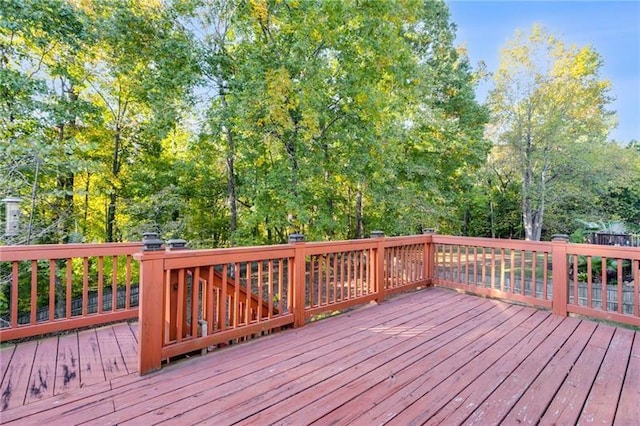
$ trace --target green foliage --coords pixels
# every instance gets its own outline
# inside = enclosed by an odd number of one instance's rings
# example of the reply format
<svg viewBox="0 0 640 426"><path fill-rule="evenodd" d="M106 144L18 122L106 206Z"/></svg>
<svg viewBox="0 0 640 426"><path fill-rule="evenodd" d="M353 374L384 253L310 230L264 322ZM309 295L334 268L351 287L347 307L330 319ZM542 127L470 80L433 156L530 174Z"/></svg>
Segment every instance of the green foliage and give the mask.
<svg viewBox="0 0 640 426"><path fill-rule="evenodd" d="M528 34L517 32L515 38L503 49L500 68L495 75L495 87L490 96L489 103L492 113L491 133L497 150L505 150L504 158L509 159L520 184L521 208L526 239L540 240L543 229L568 232L562 228L572 221L561 215L575 211L574 207L587 205L592 201L584 197L597 197L597 193L584 192L584 188L599 188L616 172L597 160L603 149L607 149L606 136L613 124L611 113L606 110L609 100L609 81L601 80L599 73L603 61L591 47L569 47L536 24Z"/></svg>

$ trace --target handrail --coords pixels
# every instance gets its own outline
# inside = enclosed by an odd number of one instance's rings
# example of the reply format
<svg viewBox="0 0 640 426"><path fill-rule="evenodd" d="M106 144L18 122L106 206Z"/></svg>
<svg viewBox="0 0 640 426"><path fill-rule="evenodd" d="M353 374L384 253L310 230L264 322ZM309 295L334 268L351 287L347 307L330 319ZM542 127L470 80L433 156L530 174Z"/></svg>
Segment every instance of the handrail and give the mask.
<svg viewBox="0 0 640 426"><path fill-rule="evenodd" d="M4 341L71 329L136 318L138 314L137 262L133 262L132 255L142 250L142 243L109 243L105 244L67 244L0 247L0 277L2 289L2 322L0 326L0 341ZM28 301L20 302L28 296Z"/></svg>
<svg viewBox="0 0 640 426"><path fill-rule="evenodd" d="M574 244L560 239L549 242L539 242L446 236L431 234L387 238L377 233L369 239L322 242L294 242L282 245L200 250L164 250L143 252L140 243L0 247L0 279L4 278L0 302L9 303L3 312L4 328L0 328L0 341L137 317L140 321L140 372L144 374L160 367L163 360L194 351L270 333L283 327L300 327L316 317L373 301L382 302L391 294L432 285L448 287L480 295L528 304L551 310L558 315L578 314L640 327L640 252L637 248ZM139 265L140 307L135 304Z"/></svg>
<svg viewBox="0 0 640 426"><path fill-rule="evenodd" d="M382 301L386 294L429 285L430 234L400 238L377 238L332 242L299 242L275 246L206 250L150 251L134 255L141 264L142 297L140 308L140 360L139 371L143 374L159 368L164 360L183 354L271 332L285 326L300 327L315 316L348 308L375 300Z"/></svg>

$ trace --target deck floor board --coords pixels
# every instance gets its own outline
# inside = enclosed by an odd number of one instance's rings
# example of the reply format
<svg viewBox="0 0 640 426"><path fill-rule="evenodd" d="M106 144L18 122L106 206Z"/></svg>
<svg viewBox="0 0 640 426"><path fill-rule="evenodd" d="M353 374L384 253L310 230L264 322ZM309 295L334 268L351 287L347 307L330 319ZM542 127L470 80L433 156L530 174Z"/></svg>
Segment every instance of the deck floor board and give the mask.
<svg viewBox="0 0 640 426"><path fill-rule="evenodd" d="M31 341L20 344L16 347L4 377L0 391L0 410L4 411L13 408L21 406L25 403L25 399L36 353L38 345L38 341Z"/></svg>
<svg viewBox="0 0 640 426"><path fill-rule="evenodd" d="M296 329L292 329L165 365L161 371L140 377L136 372L137 324L120 324L60 336L44 343L28 342L2 348L2 395L11 383L5 408L0 415L3 424L234 424L408 424L457 424L574 423L579 420L632 425L640 416L640 333L576 318L562 318L545 311L462 294L447 289L433 288L400 296ZM55 395L32 400L26 398L33 370L54 364L55 386L47 384Z"/></svg>
<svg viewBox="0 0 640 426"><path fill-rule="evenodd" d="M600 419L603 423L612 424L616 413L617 404L611 404L612 399L616 399L620 395L625 377L631 349L633 342L633 331L621 328L617 328L608 348L604 359L580 416L578 421L583 424L593 422L593 419Z"/></svg>
<svg viewBox="0 0 640 426"><path fill-rule="evenodd" d="M59 337L58 347L56 374L54 394L57 395L80 387L80 371L78 341L77 333L72 333L65 335Z"/></svg>
<svg viewBox="0 0 640 426"><path fill-rule="evenodd" d="M7 344L6 346L0 347L0 385L4 378L6 372L8 368L14 353L17 345L15 344Z"/></svg>
<svg viewBox="0 0 640 426"><path fill-rule="evenodd" d="M104 371L102 365L100 350L98 343L95 329L91 329L82 331L78 333L79 349L79 354L80 376L82 386L89 386L95 384L102 383L106 380Z"/></svg>
<svg viewBox="0 0 640 426"><path fill-rule="evenodd" d="M566 378L597 326L596 322L582 321L562 346L554 358L543 366L543 369L532 384L528 388L504 419L504 424L535 424L545 411L554 396L554 392ZM437 415L436 419L448 422L451 418L443 416L444 410ZM456 415L455 411L452 415Z"/></svg>
<svg viewBox="0 0 640 426"><path fill-rule="evenodd" d="M28 388L25 400L25 404L52 397L54 393L57 357L58 353L58 337L51 337L39 341L31 372Z"/></svg>

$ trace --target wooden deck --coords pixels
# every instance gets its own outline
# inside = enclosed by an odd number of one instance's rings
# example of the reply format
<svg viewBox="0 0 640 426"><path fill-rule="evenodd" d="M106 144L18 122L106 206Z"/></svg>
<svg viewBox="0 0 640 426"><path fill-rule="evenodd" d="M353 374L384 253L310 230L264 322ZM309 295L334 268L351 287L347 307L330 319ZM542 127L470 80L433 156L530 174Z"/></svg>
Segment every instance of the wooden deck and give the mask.
<svg viewBox="0 0 640 426"><path fill-rule="evenodd" d="M579 319L556 317L549 312L466 295L445 289L433 288L395 298L377 306L370 306L309 325L168 365L158 372L140 378L136 373L116 377L103 368L104 379L85 383L82 370L72 379L74 388L64 389L66 380L59 367L52 386L47 382L46 395L35 401L31 396L32 373L19 375L30 378L28 382L12 382L10 403L0 415L2 424L189 424L401 424L567 424L596 422L605 424L636 425L640 414L640 332ZM2 372L6 379L12 367L4 353L13 352L12 361L19 358L24 372L30 368L30 359L45 359L32 346L52 346L44 354L58 354L57 366L75 357L65 350L64 337L56 343L28 343L2 352ZM81 341L77 334L79 366L92 348ZM118 352L119 333L112 331L110 357ZM26 405L16 403L12 393L24 394ZM133 359L120 353L126 368ZM96 330L96 338L101 354L103 346Z"/></svg>
<svg viewBox="0 0 640 426"><path fill-rule="evenodd" d="M3 344L0 350L0 417L8 410L94 385L107 383L112 379L138 372L137 352L138 348L138 324L126 322L93 329L73 332L40 340L33 340L17 344Z"/></svg>

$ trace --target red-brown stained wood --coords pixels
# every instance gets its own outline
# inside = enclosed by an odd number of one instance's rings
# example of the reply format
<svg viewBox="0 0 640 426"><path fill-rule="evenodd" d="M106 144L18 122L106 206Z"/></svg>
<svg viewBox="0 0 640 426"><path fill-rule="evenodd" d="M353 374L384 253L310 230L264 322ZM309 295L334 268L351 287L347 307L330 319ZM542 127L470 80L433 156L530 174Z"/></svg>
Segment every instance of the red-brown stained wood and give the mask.
<svg viewBox="0 0 640 426"><path fill-rule="evenodd" d="M385 404L398 412L409 411L426 401L429 412L445 411L451 399L474 387L471 397L481 399L486 391L480 384L495 388L486 399L503 398L507 383L523 385L511 389L523 402L536 392L544 399L540 406L555 405L555 395L566 396L565 383L570 382L569 392L575 393L576 376L591 371L591 381L585 381L586 392L575 401L579 408L576 417L561 419L560 423L575 423L595 377L593 358L583 359L595 350L602 350L601 361L609 348L613 331L607 335L609 327L570 318L562 319L540 311L515 327L505 316L512 310L512 318L532 310L437 288L430 288L301 327L171 364L159 371L142 377L130 374L68 392L18 408L10 408L2 414L2 422L10 424L67 424L85 421L94 424L146 424L157 422L181 425L201 421L207 424L226 424L238 419L243 424L275 423L280 424L327 424L332 418L340 424L371 424L368 413ZM638 412L625 409L638 401L637 369L640 350L637 333L622 332L619 338L627 344L618 351L628 358L627 372L619 394L610 395L609 404L614 407L620 399L614 422L633 425ZM565 339L559 338L559 330L571 329L571 322L581 324ZM561 322L553 333L548 333L552 321ZM548 335L538 346L532 338ZM510 412L504 419L504 424L513 424ZM421 411L407 417L419 420ZM399 414L390 424L401 424ZM517 375L504 377L511 369ZM525 337L513 340L514 333ZM589 338L590 329L597 331ZM603 373L607 363L602 361Z"/></svg>
<svg viewBox="0 0 640 426"><path fill-rule="evenodd" d="M114 332L113 326L107 326L96 329L96 334L101 356L102 366L107 381L108 380L120 376L128 374L128 372Z"/></svg>
<svg viewBox="0 0 640 426"><path fill-rule="evenodd" d="M386 402L367 413L368 419L377 422L393 418L394 423L403 424L425 420L437 411L437 403L430 403L430 399L444 398L440 405L448 401L458 388L448 389L446 380L451 376L455 376L454 385L460 382L468 384L502 357L505 351L510 351L523 339L529 334L530 330L519 325L524 321L543 324L548 315L539 315L540 311L533 314L524 310L507 321L511 330L496 342L492 339L480 338L463 351L457 353L438 365L437 369L431 374L419 377L410 383L399 392L388 399L389 402L396 401L398 397L402 397L405 405L410 404L406 409L400 410ZM501 325L488 334L494 333ZM444 382L443 388L439 386Z"/></svg>
<svg viewBox="0 0 640 426"><path fill-rule="evenodd" d="M37 340L20 344L14 352L8 367L4 375L0 389L0 412L23 405L28 388L30 375L38 344Z"/></svg>
<svg viewBox="0 0 640 426"><path fill-rule="evenodd" d="M434 386L453 372L457 371L461 366L458 362L466 363L471 361L475 355L487 349L492 344L491 340L481 338L485 335L498 334L500 329L510 329L531 316L533 312L516 306L501 312L498 306L499 313L453 342L447 344L434 353L425 361L412 364L409 368L386 375L385 380L368 391L368 397L364 402L360 400L354 400L342 406L319 420L319 424L335 422L344 423L355 421L370 424L392 418L398 413L400 407L405 407L414 402L423 394L421 387Z"/></svg>
<svg viewBox="0 0 640 426"><path fill-rule="evenodd" d="M54 260L49 260L49 315L49 319L55 319L55 307L56 285L56 265Z"/></svg>
<svg viewBox="0 0 640 426"><path fill-rule="evenodd" d="M18 291L19 283L18 285L19 277L19 263L15 261L12 264L12 271L11 294L11 300L14 301L18 300ZM18 318L18 303L11 303L10 323L13 328L18 326L17 318Z"/></svg>
<svg viewBox="0 0 640 426"><path fill-rule="evenodd" d="M38 276L38 263L34 259L31 263L31 286L30 321L30 325L36 325L37 303L37 298L38 294L37 290Z"/></svg>
<svg viewBox="0 0 640 426"><path fill-rule="evenodd" d="M606 352L608 346L615 329L607 326L599 325L566 379L561 386L547 410L541 419L541 424L575 424L578 418Z"/></svg>
<svg viewBox="0 0 640 426"><path fill-rule="evenodd" d="M596 328L596 323L588 321L582 321L578 327L566 341L560 350L551 361L545 364L542 371L528 388L504 419L504 424L535 424L544 413L554 396L554 389L558 389L567 376ZM440 419L442 414L438 413L435 419Z"/></svg>
<svg viewBox="0 0 640 426"><path fill-rule="evenodd" d="M485 321L495 316L498 310L489 302L470 310L463 309L456 312L456 307L445 312L440 318L443 322L422 333L419 328L412 332L408 329L400 333L411 334L406 344L387 355L398 355L387 362L381 358L379 363L371 363L372 359L368 360L366 364L360 364L348 370L348 374L341 373L318 385L297 393L290 398L285 399L252 417L250 421L281 421L288 424L297 424L308 423L318 419L328 412L339 407L359 394L366 393L370 396L374 393L371 388L388 378L389 371L393 371L397 379L386 391L391 392L402 383L397 373L414 363L430 358L436 359L443 355L443 350L455 350L451 342L472 330L474 326L486 325ZM458 315L450 321L446 314ZM362 405L360 399L356 405ZM353 412L348 407L347 412Z"/></svg>
<svg viewBox="0 0 640 426"><path fill-rule="evenodd" d="M498 367L487 370L479 380L473 383L478 387L479 398L468 397L469 388L464 390L465 406L456 411L455 415L447 418L447 422L465 421L474 424L498 424L516 403L525 391L536 378L545 365L550 362L558 347L567 340L580 323L576 320L565 320L558 326L558 317L554 316L548 324L549 328L553 327L552 332L544 335L544 327L538 327L527 339L532 338L532 340L523 342L518 351L511 351L501 360L497 362ZM494 389L491 384L495 377L501 375L505 378ZM515 359L517 366L513 371L504 372L506 366ZM437 393L442 393L443 389Z"/></svg>
<svg viewBox="0 0 640 426"><path fill-rule="evenodd" d="M614 424L618 425L627 425L632 424L640 418L640 383L640 332L636 331L633 346L625 379L620 396Z"/></svg>
<svg viewBox="0 0 640 426"><path fill-rule="evenodd" d="M301 357L299 365L283 362L275 369L255 374L234 382L234 386L230 387L220 395L222 389L213 389L197 394L190 401L180 400L181 391L173 392L174 402L159 409L155 412L138 418L137 422L146 423L157 421L158 415L169 416L177 411L189 411L180 416L179 421L186 425L205 420L215 423L229 423L240 420L260 409L270 405L276 400L295 394L312 385L321 382L350 367L364 363L380 354L389 350L390 342L388 336L417 327L422 323L424 315L420 315L420 311L415 311L389 323L391 327L387 333L377 333L361 336L359 340L348 338L337 340L325 345L319 351L310 351ZM248 391L254 396L247 399ZM405 336L405 340L410 340L411 336Z"/></svg>
<svg viewBox="0 0 640 426"><path fill-rule="evenodd" d="M51 416L45 416L42 421L53 425L60 424L71 424L78 425L88 421L97 420L109 414L114 412L113 401L105 401L103 402L99 402L72 410L62 411Z"/></svg>
<svg viewBox="0 0 640 426"><path fill-rule="evenodd" d="M137 342L139 342L139 323L136 321L132 322L130 322L128 323L131 330Z"/></svg>
<svg viewBox="0 0 640 426"><path fill-rule="evenodd" d="M25 405L38 400L49 398L54 395L54 391L56 371L56 361L58 349L58 337L50 337L39 341L32 367L29 382L25 399Z"/></svg>
<svg viewBox="0 0 640 426"><path fill-rule="evenodd" d="M54 394L57 395L70 390L80 388L80 364L78 344L78 337L77 333L71 333L59 336L58 341L58 345Z"/></svg>
<svg viewBox="0 0 640 426"><path fill-rule="evenodd" d="M95 329L91 329L78 332L79 361L80 371L80 382L82 387L93 385L98 383L102 383L106 380L102 364L100 349L97 338Z"/></svg>
<svg viewBox="0 0 640 426"><path fill-rule="evenodd" d="M612 396L619 395L624 381L634 332L623 328L617 328L608 348L602 364L582 411L578 422L583 424L596 421L607 424L612 424L616 411L616 405L611 403Z"/></svg>
<svg viewBox="0 0 640 426"><path fill-rule="evenodd" d="M175 389L179 389L200 383L207 389L211 387L212 381L216 383L233 380L243 375L237 372L246 374L246 367L240 363L239 359L256 356L261 362L251 364L252 368L263 370L275 362L281 361L287 363L292 353L299 345L300 340L317 342L317 346L324 347L323 341L330 342L335 339L335 331L331 328L306 327L286 333L275 335L270 338L230 347L214 354L216 358L215 368L202 368L197 363L199 358L192 358L191 362L174 364L158 373L141 378L135 375L128 375L111 380L114 390L97 385L82 389L72 395L62 395L57 400L61 405L53 411L62 412L108 398L116 398L114 402L120 402L119 408L127 407L138 404L142 401L147 405L149 396L173 395ZM350 314L332 318L332 322L337 328L353 335L358 333L357 328L372 324L369 319L350 318ZM385 321L406 311L403 306L396 303L403 298L388 302L384 313L376 316L376 320ZM52 407L50 401L36 409L38 403L30 405L24 412L30 414L47 411ZM443 304L444 295L436 290L436 294L428 299L433 303L439 300ZM98 397L88 393L86 397L74 396L86 392L86 389L96 389ZM266 352L272 353L269 357L261 356ZM9 419L20 418L17 414ZM446 303L455 303L450 298ZM166 403L162 399L160 406Z"/></svg>
<svg viewBox="0 0 640 426"><path fill-rule="evenodd" d="M16 344L8 344L0 346L0 384L1 384L9 365L11 361L16 348Z"/></svg>
<svg viewBox="0 0 640 426"><path fill-rule="evenodd" d="M217 361L215 369L188 371L176 376L176 381L169 381L166 376L159 381L156 390L162 393L172 394L172 401L176 401L189 383L199 382L206 383L205 388L212 390L217 386L227 383L228 392L234 392L240 390L243 386L250 388L254 381L249 377L243 379L242 377L249 373L236 354L243 358L245 354L251 354L256 345L249 345L247 351L243 345L219 353L220 357ZM251 370L261 372L266 378L278 373L270 371L269 365L280 364L283 369L292 366L290 359L291 347L297 346L289 339L282 339L283 335L275 335L273 341L274 356L268 357L260 357L259 363L250 365ZM141 414L139 407L134 407L136 400L126 394L120 394L115 405L123 412L102 420L121 421ZM151 398L145 404L145 411L155 404L159 408L166 405L166 398L156 393L151 393ZM326 333L324 340L331 342L334 337L331 333ZM304 357L312 358L318 357L318 354L305 354ZM344 328L344 333L354 334L358 332ZM181 371L175 370L166 372L167 374L180 373ZM308 338L315 338L315 334L308 334ZM297 333L301 338L308 333ZM271 339L261 342L269 344ZM278 351L283 351L279 357ZM202 392L197 396L202 398ZM218 388L217 392L224 392ZM132 407L130 411L125 407ZM246 384L240 385L239 381ZM358 320L354 324L358 326ZM297 363L303 363L300 359ZM347 343L348 337L343 345Z"/></svg>
<svg viewBox="0 0 640 426"><path fill-rule="evenodd" d="M133 373L138 371L138 343L128 323L113 324L113 330L116 340L117 345L121 353L127 373Z"/></svg>

